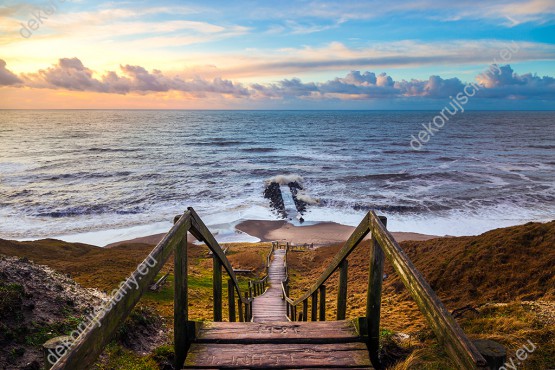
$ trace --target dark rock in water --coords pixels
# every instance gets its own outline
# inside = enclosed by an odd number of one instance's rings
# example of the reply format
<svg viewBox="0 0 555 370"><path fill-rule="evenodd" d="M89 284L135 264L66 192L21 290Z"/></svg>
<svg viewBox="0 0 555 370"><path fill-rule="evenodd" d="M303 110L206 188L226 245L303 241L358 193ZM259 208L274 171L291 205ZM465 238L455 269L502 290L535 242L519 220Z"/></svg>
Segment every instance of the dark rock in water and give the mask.
<svg viewBox="0 0 555 370"><path fill-rule="evenodd" d="M270 182L272 183L268 184L264 192L264 198L269 199L271 208L273 208L282 218L286 218L285 206L283 200L281 191L279 183L274 182Z"/></svg>
<svg viewBox="0 0 555 370"><path fill-rule="evenodd" d="M297 195L299 190L303 190L303 188L299 183L295 181L296 182L290 182L288 185L292 194L293 199L297 210L300 214L306 212L307 203L297 198Z"/></svg>

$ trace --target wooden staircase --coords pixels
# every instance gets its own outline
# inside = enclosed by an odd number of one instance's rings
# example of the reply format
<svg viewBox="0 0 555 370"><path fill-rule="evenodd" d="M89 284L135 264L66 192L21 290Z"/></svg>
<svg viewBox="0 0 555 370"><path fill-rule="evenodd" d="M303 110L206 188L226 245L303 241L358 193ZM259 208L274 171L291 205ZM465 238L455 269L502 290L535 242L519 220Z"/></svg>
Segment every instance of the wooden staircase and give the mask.
<svg viewBox="0 0 555 370"><path fill-rule="evenodd" d="M270 286L262 295L256 297L253 302L253 306L252 321L257 322L277 322L290 321L287 317L285 301L283 299L281 287L281 282L286 278L285 265L285 250L279 249L273 250L273 259L268 268L268 279Z"/></svg>
<svg viewBox="0 0 555 370"><path fill-rule="evenodd" d="M253 300L253 322L236 323L232 322L217 322L203 323L197 328L195 338L188 352L184 368L208 369L212 368L229 369L249 368L254 369L279 369L330 368L345 368L370 369L371 365L367 347L363 339L358 333L353 322L344 320L328 322L290 322L287 316L287 307L283 299L281 285L286 278L285 259L286 250L280 249L273 249L273 259L268 268L269 288Z"/></svg>
<svg viewBox="0 0 555 370"><path fill-rule="evenodd" d="M219 322L203 323L196 338L188 351L184 369L294 369L317 368L340 368L371 369L371 365L366 345L358 334L352 322L343 320L327 322L266 322L230 323Z"/></svg>
<svg viewBox="0 0 555 370"><path fill-rule="evenodd" d="M390 263L424 315L440 343L458 369L487 369L499 362L486 351L480 351L477 343L470 340L386 228L386 219L369 211L320 276L306 292L296 299L289 296L289 281L287 269L287 254L295 250L286 243L284 252L279 243L274 243L266 261L267 275L262 279L249 282L248 291L242 290L236 275L222 248L194 210L190 207L184 214L175 217L173 226L163 239L120 287L118 291L76 340L52 355L62 356L52 365L52 370L90 368L118 328L128 316L172 254L174 261L174 334L175 368L217 369L222 368L363 368L382 367L380 356L380 313L384 260ZM213 322L197 322L189 320L187 233L206 244L212 253L213 265ZM366 313L354 321L346 321L348 268L347 258L369 233L371 237ZM326 322L326 282L335 272L339 275L336 321ZM222 272L227 274L228 322L223 322Z"/></svg>

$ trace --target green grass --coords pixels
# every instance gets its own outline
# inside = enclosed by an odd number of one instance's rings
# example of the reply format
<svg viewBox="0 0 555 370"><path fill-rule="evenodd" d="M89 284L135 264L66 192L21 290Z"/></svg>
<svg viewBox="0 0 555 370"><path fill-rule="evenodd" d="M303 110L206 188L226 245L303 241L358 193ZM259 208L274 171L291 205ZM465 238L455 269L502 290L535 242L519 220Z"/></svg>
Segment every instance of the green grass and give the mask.
<svg viewBox="0 0 555 370"><path fill-rule="evenodd" d="M0 318L4 319L3 318L7 316L20 313L21 304L24 297L24 289L22 285L15 283L6 283L0 280Z"/></svg>
<svg viewBox="0 0 555 370"><path fill-rule="evenodd" d="M47 325L40 325L32 322L32 326L28 329L29 333L24 338L24 342L29 345L36 346L40 346L50 339L56 337L64 335L68 335L79 326L84 319L72 316L68 316L65 320L55 323Z"/></svg>
<svg viewBox="0 0 555 370"><path fill-rule="evenodd" d="M105 349L106 360L98 362L94 367L95 370L158 370L161 368L156 361L150 356L141 357L131 351L126 349L120 345L112 342Z"/></svg>

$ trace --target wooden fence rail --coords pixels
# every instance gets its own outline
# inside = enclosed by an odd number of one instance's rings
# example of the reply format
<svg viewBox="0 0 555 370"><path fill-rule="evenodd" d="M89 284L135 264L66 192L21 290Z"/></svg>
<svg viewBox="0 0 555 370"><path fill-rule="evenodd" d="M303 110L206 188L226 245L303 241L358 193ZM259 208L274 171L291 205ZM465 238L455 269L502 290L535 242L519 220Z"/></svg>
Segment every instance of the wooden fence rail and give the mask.
<svg viewBox="0 0 555 370"><path fill-rule="evenodd" d="M367 342L372 362L375 367L379 367L379 334L381 298L384 260L387 258L414 299L440 342L445 346L449 355L460 369L485 369L487 365L484 358L446 309L437 296L386 228L386 218L378 216L371 210L356 228L340 250L317 280L305 293L295 300L289 296L289 278L288 273L282 283L282 293L287 305L287 312L290 320L301 320L324 321L326 317L326 282L335 271L339 271L339 286L337 296L337 320L345 319L347 304L347 281L348 269L347 258L370 232L372 240L370 251L369 279L368 283L366 315L361 324L367 335ZM298 317L296 313L298 305L302 305L302 312ZM311 312L308 311L309 300L311 305Z"/></svg>
<svg viewBox="0 0 555 370"><path fill-rule="evenodd" d="M248 284L249 294L249 298L253 298L260 295L264 293L267 287L268 283L268 275L269 267L271 262L271 258L275 249L278 249L276 242L272 242L272 247L269 253L267 254L265 262L265 275L261 279L255 280L250 280Z"/></svg>
<svg viewBox="0 0 555 370"><path fill-rule="evenodd" d="M276 242L272 243L272 249L266 258L265 275L262 279L249 281L248 291L241 291L236 275L222 248L193 209L189 208L184 214L174 219L174 225L148 256L126 280L120 284L120 288L110 301L95 311L95 317L68 346L69 348L51 369L87 369L94 363L119 326L130 313L170 256L174 253L174 328L175 368L181 368L195 333L195 323L188 320L188 285L187 232L191 233L196 239L206 244L211 252L213 260L213 311L214 321L222 321L222 269L227 273L227 295L229 321L252 321L252 304L254 297L264 293L268 282L268 272L273 250L285 248L285 277L281 285L282 292L287 308L287 315L291 321L326 320L326 282L335 271L339 271L339 287L337 295L337 320L346 318L348 282L348 267L347 258L370 232L372 239L371 245L366 316L358 322L365 333L372 363L378 368L380 309L384 259L389 261L414 299L436 335L458 367L462 369L485 369L486 362L474 344L470 341L404 252L386 229L386 219L370 211L364 218L318 279L302 296L295 300L290 297L289 276L287 258L290 252L310 248L307 244L300 246Z"/></svg>
<svg viewBox="0 0 555 370"><path fill-rule="evenodd" d="M213 260L213 286L214 304L213 309L214 321L222 321L222 268L227 273L229 316L229 321L236 321L236 307L239 321L250 321L252 310L252 294L241 291L237 278L223 250L193 208L189 208L184 214L175 218L173 227L125 282L121 282L119 292L106 305L95 311L95 318L72 343L66 343L67 350L51 368L55 370L64 369L87 369L94 363L119 326L127 317L171 255L174 252L174 339L176 368L181 368L194 335L194 324L188 320L188 272L187 249L187 232L189 232L198 240L205 243L211 251ZM260 289L259 283L256 289Z"/></svg>

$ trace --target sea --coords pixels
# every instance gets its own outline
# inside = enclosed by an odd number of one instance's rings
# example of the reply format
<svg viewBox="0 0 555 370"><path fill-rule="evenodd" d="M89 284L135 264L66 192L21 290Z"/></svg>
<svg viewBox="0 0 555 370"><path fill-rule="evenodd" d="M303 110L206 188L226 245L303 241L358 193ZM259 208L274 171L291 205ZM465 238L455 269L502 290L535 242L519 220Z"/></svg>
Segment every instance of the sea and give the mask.
<svg viewBox="0 0 555 370"><path fill-rule="evenodd" d="M411 141L438 113L434 111L209 111L125 110L0 110L0 238L22 240L45 238L57 238L102 246L115 241L165 232L171 228L173 217L192 206L221 241L257 241L234 228L242 220L276 220L282 218L264 197L265 187L271 179L282 176L298 179L302 184L304 195L313 199L303 216L305 226L326 220L356 226L370 209L388 217L389 230L441 235L474 235L496 228L536 221L548 221L555 218L555 112L468 111L452 117L417 150L411 148Z"/></svg>

